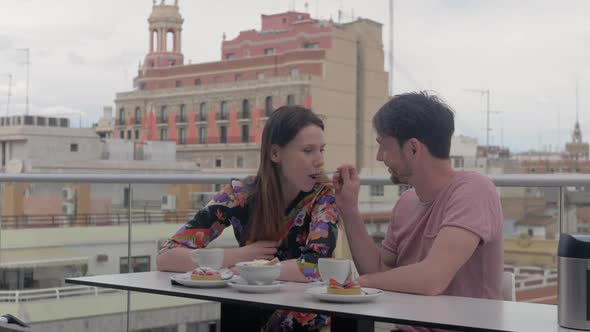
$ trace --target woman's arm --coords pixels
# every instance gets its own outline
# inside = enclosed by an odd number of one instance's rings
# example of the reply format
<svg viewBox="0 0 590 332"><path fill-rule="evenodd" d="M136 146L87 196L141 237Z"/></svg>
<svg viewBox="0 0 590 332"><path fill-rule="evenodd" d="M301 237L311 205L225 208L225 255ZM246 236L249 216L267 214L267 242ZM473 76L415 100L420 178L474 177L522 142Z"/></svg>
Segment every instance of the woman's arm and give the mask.
<svg viewBox="0 0 590 332"><path fill-rule="evenodd" d="M166 245L160 252L156 260L157 269L161 271L188 271L197 267L197 264L192 261L190 257L190 251L196 249L205 247L222 233L223 229L231 224L230 219L232 216L232 208L242 208L237 202L236 197L239 193L234 193L232 185L228 185L211 200L203 209L199 210L191 220L180 228L168 241Z"/></svg>
<svg viewBox="0 0 590 332"><path fill-rule="evenodd" d="M256 259L265 259L269 260L273 258L276 253L277 242L271 241L259 241L252 244L239 248L230 248L224 249L224 256L223 267L230 267L241 261L248 261ZM185 272L190 271L198 267L198 264L191 260L190 253L193 249L182 247L175 247L168 249L164 249L157 257L156 263L158 271L179 272Z"/></svg>

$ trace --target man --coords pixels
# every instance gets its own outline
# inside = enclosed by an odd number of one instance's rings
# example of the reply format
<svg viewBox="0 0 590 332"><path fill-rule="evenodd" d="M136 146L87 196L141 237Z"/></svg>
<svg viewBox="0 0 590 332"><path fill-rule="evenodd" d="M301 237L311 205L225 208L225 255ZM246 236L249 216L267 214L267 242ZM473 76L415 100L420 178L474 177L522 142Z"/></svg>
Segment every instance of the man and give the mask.
<svg viewBox="0 0 590 332"><path fill-rule="evenodd" d="M345 223L346 232L354 261L361 276L359 280L362 286L378 288L386 290L426 295L448 295L496 299L501 299L503 263L502 211L495 185L485 176L475 172L453 171L449 161L451 140L454 130L454 112L436 96L423 92L398 95L386 103L374 116L373 124L377 134L378 149L377 160L384 162L390 173L393 184L408 184L414 187L402 194L393 209L390 223L381 250L374 244L366 229L357 205L360 182L357 170L351 165L341 165L334 176L336 202Z"/></svg>

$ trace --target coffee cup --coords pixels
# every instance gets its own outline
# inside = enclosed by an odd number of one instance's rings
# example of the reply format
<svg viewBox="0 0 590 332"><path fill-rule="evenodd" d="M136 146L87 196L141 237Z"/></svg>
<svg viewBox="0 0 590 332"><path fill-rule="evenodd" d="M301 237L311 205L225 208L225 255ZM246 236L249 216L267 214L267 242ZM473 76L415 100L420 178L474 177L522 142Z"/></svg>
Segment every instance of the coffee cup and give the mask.
<svg viewBox="0 0 590 332"><path fill-rule="evenodd" d="M351 278L352 272L352 262L348 259L324 258L319 258L318 263L318 267L320 275L322 279L326 284L329 283L330 279L333 279L339 283L342 284L347 280Z"/></svg>
<svg viewBox="0 0 590 332"><path fill-rule="evenodd" d="M223 265L224 253L224 249L214 248L204 248L202 249L191 250L190 255L191 259L199 265L199 267L208 268L215 270L221 269Z"/></svg>

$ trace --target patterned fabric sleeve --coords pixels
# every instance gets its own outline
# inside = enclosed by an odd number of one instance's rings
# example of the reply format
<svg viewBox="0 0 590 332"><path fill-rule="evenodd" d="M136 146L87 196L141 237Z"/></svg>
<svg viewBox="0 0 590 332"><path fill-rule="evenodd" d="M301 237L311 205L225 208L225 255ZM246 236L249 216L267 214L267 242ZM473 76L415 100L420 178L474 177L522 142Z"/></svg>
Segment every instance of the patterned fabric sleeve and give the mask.
<svg viewBox="0 0 590 332"><path fill-rule="evenodd" d="M312 208L310 227L305 247L302 251L302 254L296 263L306 278L311 281L319 279L319 275L317 265L319 257L331 257L336 246L336 242L338 234L338 211L336 207L333 186L329 185L325 185L321 190Z"/></svg>
<svg viewBox="0 0 590 332"><path fill-rule="evenodd" d="M246 193L242 188L242 183L238 180L232 180L231 185L227 185L223 190L216 194L213 198L203 209L199 210L191 220L177 231L168 241L162 250L177 247L184 247L194 249L206 247L209 243L220 235L224 228L234 223L233 212L236 207L244 207L246 197Z"/></svg>

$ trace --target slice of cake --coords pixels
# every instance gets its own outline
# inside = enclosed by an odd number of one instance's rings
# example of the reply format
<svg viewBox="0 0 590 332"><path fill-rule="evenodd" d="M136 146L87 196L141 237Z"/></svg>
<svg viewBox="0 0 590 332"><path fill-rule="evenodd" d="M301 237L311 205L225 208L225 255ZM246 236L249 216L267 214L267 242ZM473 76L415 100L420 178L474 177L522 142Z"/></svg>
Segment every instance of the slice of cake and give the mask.
<svg viewBox="0 0 590 332"><path fill-rule="evenodd" d="M334 279L330 279L329 285L327 287L327 293L337 295L361 295L361 289L360 285L356 282L348 280L341 284Z"/></svg>
<svg viewBox="0 0 590 332"><path fill-rule="evenodd" d="M203 268L199 267L191 272L191 279L194 280L221 280L221 274L217 271L207 268Z"/></svg>

